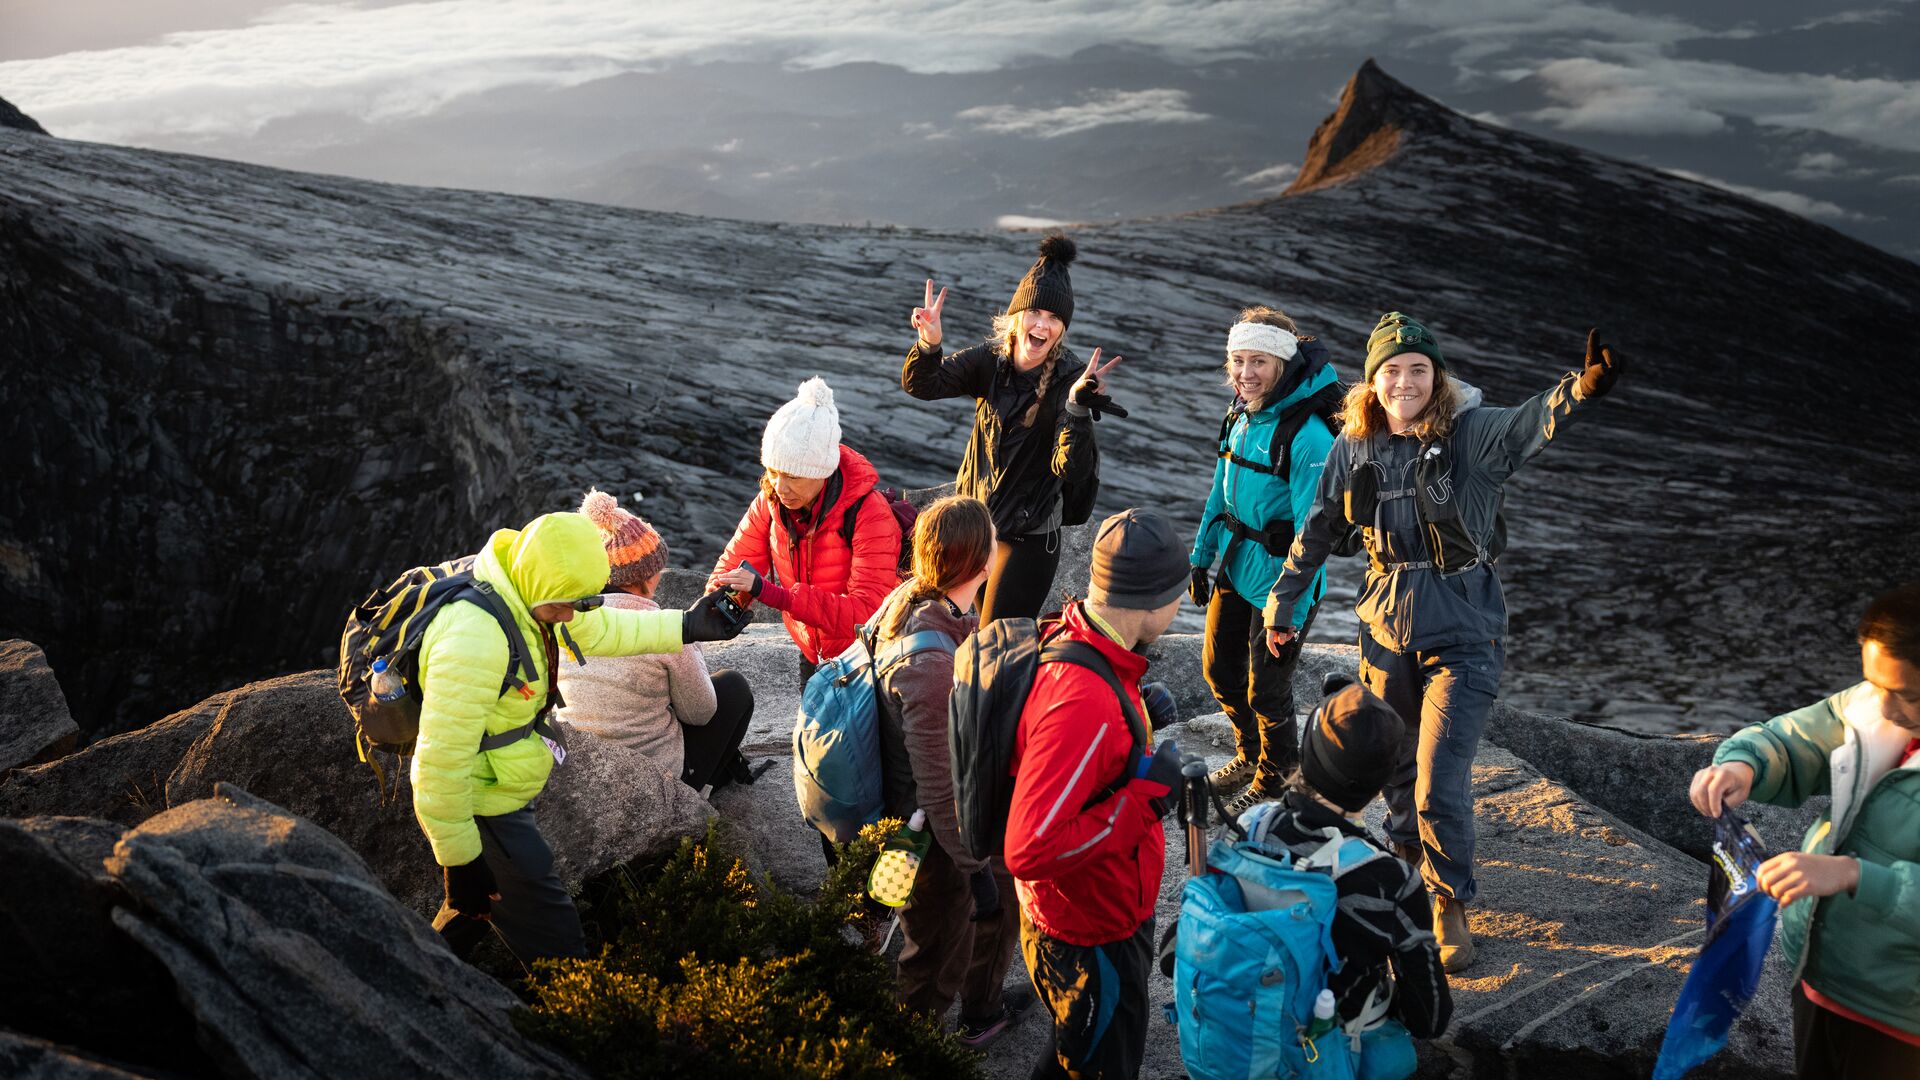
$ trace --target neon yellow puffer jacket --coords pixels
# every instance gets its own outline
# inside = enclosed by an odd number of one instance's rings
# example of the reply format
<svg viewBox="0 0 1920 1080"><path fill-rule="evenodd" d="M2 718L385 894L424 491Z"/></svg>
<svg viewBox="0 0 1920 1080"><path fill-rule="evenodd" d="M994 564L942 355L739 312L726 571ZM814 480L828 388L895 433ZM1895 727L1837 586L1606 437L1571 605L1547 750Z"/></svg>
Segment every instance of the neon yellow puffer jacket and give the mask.
<svg viewBox="0 0 1920 1080"><path fill-rule="evenodd" d="M535 670L527 696L517 691L499 693L509 660L508 644L493 616L474 603L455 603L442 608L423 634L418 675L423 700L411 778L415 813L440 865L463 865L481 855L481 840L473 818L517 811L541 792L554 763L548 747L535 734L496 751L478 751L481 738L528 724L546 700L549 674L544 635L529 609L543 603L574 600L600 593L608 582L609 566L598 530L579 513L554 513L536 519L521 530L497 530L477 557L474 577L491 585L511 610L525 640L525 651ZM679 652L682 612L602 609L576 615L566 628L584 653L602 656Z"/></svg>

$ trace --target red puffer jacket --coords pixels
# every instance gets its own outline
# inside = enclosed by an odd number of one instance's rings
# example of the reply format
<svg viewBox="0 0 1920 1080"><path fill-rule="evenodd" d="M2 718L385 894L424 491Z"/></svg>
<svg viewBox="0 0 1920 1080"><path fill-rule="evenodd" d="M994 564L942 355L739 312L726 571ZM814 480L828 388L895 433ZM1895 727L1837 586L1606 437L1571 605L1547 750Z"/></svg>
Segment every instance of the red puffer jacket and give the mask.
<svg viewBox="0 0 1920 1080"><path fill-rule="evenodd" d="M784 511L764 491L753 500L709 578L707 589L717 588L716 577L747 561L769 579L760 599L783 613L783 621L806 660L814 663L836 656L854 641L856 626L869 618L899 581L896 568L902 537L899 523L884 497L872 493L879 474L864 456L842 444L839 470L828 480L806 526L796 531L790 524L798 515ZM847 509L859 500L851 549L841 531Z"/></svg>
<svg viewBox="0 0 1920 1080"><path fill-rule="evenodd" d="M1131 775L1137 763L1132 736L1116 695L1098 673L1073 663L1055 662L1040 666L1018 727L1013 766L1015 782L1005 842L1006 865L1015 878L1023 909L1043 933L1071 944L1091 946L1127 938L1153 915L1164 867L1165 841L1162 825L1148 799L1168 794L1166 786ZM1072 605L1064 614L1065 633L1100 650L1143 721L1147 714L1137 689L1148 662L1090 624L1081 605ZM1112 795L1089 806L1086 801L1124 773L1130 779Z"/></svg>

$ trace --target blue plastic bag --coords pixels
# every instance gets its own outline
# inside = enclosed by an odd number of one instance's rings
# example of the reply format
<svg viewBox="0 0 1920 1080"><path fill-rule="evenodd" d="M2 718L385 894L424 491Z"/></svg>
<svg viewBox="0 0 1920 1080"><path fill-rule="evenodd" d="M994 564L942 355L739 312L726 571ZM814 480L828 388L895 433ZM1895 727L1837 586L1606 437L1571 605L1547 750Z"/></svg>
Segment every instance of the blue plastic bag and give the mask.
<svg viewBox="0 0 1920 1080"><path fill-rule="evenodd" d="M1707 938L1679 994L1653 1074L1653 1080L1677 1080L1724 1048L1731 1026L1754 995L1775 930L1778 903L1759 889L1755 872L1769 855L1757 833L1735 811L1725 808L1715 822L1714 856L1708 893Z"/></svg>

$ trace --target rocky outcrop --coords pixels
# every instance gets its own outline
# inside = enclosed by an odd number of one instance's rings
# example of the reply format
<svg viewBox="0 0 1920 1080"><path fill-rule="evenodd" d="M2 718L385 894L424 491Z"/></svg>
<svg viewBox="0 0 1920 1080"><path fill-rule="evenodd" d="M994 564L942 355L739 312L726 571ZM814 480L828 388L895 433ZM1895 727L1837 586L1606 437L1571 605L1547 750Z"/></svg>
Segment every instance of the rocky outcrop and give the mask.
<svg viewBox="0 0 1920 1080"><path fill-rule="evenodd" d="M142 1080L145 1074L72 1048L8 1031L0 1030L0 1075L38 1080Z"/></svg>
<svg viewBox="0 0 1920 1080"><path fill-rule="evenodd" d="M429 914L440 904L441 884L435 861L412 813L410 784L386 758L388 791L383 795L372 771L354 754L352 719L339 700L333 672L319 671L256 683L218 696L161 724L101 742L63 760L17 773L0 787L0 815L86 814L135 825L167 808L209 796L223 782L253 790L337 835L372 867L383 886L413 910ZM712 812L703 800L636 751L581 732L570 732L568 761L556 770L540 801L541 827L555 849L557 869L571 886L630 859L669 850L681 837L700 834Z"/></svg>
<svg viewBox="0 0 1920 1080"><path fill-rule="evenodd" d="M43 762L71 752L77 740L78 729L68 710L63 693L41 650L26 641L0 641L0 773L15 767Z"/></svg>
<svg viewBox="0 0 1920 1080"><path fill-rule="evenodd" d="M347 607L402 569L477 548L491 528L576 504L585 487L647 494L644 508L688 567L714 557L755 487L759 424L810 373L833 383L849 442L875 459L886 482L915 488L951 480L972 418L968 402L913 402L897 388L906 312L928 274L949 284L953 340L981 333L1031 256L1032 236L752 225L472 192L428 191L0 131L0 473L0 636L31 638L47 650L88 737L127 728L262 673L325 666ZM1504 404L1538 391L1577 361L1586 326L1603 324L1643 366L1508 488L1509 695L1522 707L1718 730L1845 684L1848 612L1878 583L1910 576L1920 504L1880 498L1886 479L1916 472L1913 447L1856 433L1897 429L1920 372L1883 328L1916 321L1920 267L1730 193L1452 114L1369 67L1357 77L1301 181L1344 179L1276 201L1082 231L1074 347L1125 354L1113 391L1134 415L1101 422L1102 513L1156 504L1197 524L1223 398L1213 371L1232 312L1247 302L1280 303L1327 340L1346 377L1380 308L1406 307L1436 327L1453 368ZM1791 557L1806 522L1823 522L1820 559ZM1752 312L1767 311L1767 341L1805 343L1755 351ZM1730 443L1720 409L1755 435Z"/></svg>
<svg viewBox="0 0 1920 1080"><path fill-rule="evenodd" d="M48 135L45 129L32 118L4 99L0 99L0 128L6 128L39 135Z"/></svg>
<svg viewBox="0 0 1920 1080"><path fill-rule="evenodd" d="M1384 164L1399 148L1405 135L1441 131L1449 114L1444 107L1389 77L1370 57L1345 86L1335 111L1322 121L1311 138L1301 170L1284 194L1289 196L1305 193L1361 174Z"/></svg>
<svg viewBox="0 0 1920 1080"><path fill-rule="evenodd" d="M238 789L221 785L213 797L172 808L123 836L104 866L131 901L113 911L113 923L167 967L210 1055L226 1077L334 1077L374 1073L430 1077L560 1077L581 1075L561 1058L517 1034L509 1016L519 1002L512 993L454 957L428 925L384 890L363 861L328 831Z"/></svg>

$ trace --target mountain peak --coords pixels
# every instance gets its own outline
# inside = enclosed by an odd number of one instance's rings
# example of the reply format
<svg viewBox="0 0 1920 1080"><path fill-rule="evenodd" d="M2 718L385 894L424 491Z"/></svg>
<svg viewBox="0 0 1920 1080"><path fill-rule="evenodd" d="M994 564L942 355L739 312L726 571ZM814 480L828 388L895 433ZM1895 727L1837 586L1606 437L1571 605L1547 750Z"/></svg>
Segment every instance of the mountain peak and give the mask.
<svg viewBox="0 0 1920 1080"><path fill-rule="evenodd" d="M42 135L50 134L34 120L4 99L0 97L0 128L10 128Z"/></svg>
<svg viewBox="0 0 1920 1080"><path fill-rule="evenodd" d="M1301 172L1284 194L1291 195L1320 188L1371 168L1387 160L1399 147L1403 133L1442 130L1451 111L1388 75L1372 58L1368 58L1346 85L1336 110L1320 123L1312 137Z"/></svg>

